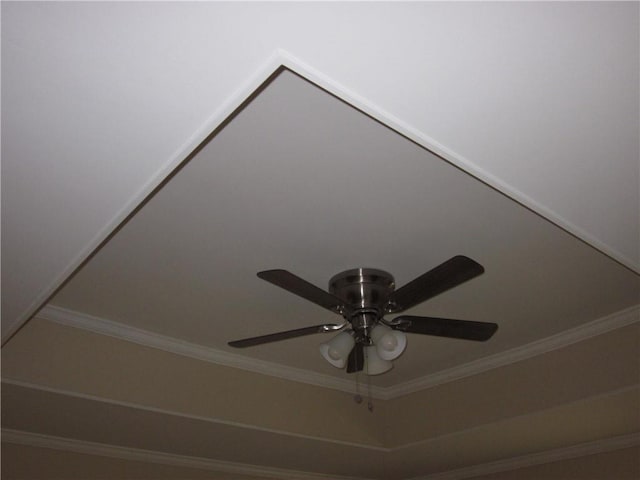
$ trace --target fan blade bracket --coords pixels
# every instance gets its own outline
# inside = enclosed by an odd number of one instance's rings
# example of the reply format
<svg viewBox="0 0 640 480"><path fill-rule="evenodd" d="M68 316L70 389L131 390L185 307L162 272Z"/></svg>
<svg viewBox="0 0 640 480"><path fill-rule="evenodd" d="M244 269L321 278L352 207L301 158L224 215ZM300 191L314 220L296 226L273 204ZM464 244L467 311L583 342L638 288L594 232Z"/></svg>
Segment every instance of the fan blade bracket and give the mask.
<svg viewBox="0 0 640 480"><path fill-rule="evenodd" d="M392 320L388 320L383 317L378 320L385 325L396 329L401 331L405 327L410 325L410 320L405 316L400 316Z"/></svg>
<svg viewBox="0 0 640 480"><path fill-rule="evenodd" d="M396 313L400 309L395 301L389 300L385 306L384 305L383 311L386 313Z"/></svg>
<svg viewBox="0 0 640 480"><path fill-rule="evenodd" d="M340 325L334 324L328 324L320 325L319 328L319 332L317 333L326 333L336 331L341 329L345 327L347 323L344 323Z"/></svg>
<svg viewBox="0 0 640 480"><path fill-rule="evenodd" d="M337 304L339 305L330 306L329 309L333 311L335 313L344 316L348 315L349 310L346 305L342 304Z"/></svg>

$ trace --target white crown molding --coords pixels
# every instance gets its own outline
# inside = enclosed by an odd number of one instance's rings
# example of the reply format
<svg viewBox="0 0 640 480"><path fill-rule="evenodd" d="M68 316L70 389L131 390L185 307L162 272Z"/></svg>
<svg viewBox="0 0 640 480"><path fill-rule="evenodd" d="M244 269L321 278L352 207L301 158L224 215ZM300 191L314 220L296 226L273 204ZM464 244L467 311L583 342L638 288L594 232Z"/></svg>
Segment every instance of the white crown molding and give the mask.
<svg viewBox="0 0 640 480"><path fill-rule="evenodd" d="M640 383L636 383L621 387L617 389L598 393L582 398L572 400L566 403L549 406L542 409L529 411L511 416L498 420L494 420L475 425L452 432L443 433L439 435L418 440L403 444L395 445L388 450L394 452L413 448L427 444L441 441L447 439L459 438L460 435L471 434L487 427L503 421L520 421L533 418L541 413L549 411L559 407L565 408L583 405L587 402L596 401L626 394L630 392L640 393ZM30 388L41 389L38 385L34 385ZM15 383L11 381L3 380L4 383ZM75 393L69 392L70 396L75 396Z"/></svg>
<svg viewBox="0 0 640 480"><path fill-rule="evenodd" d="M277 54L282 66L298 74L398 133L439 156L443 159L498 191L603 253L636 273L640 274L640 264L620 252L616 249L587 232L548 207L532 198L470 160L462 155L453 151L429 136L384 109L341 84L283 49L278 49Z"/></svg>
<svg viewBox="0 0 640 480"><path fill-rule="evenodd" d="M7 443L69 451L82 454L97 455L121 459L200 469L219 472L272 478L306 480L334 479L339 480L351 480L355 477L326 475L236 463L196 457L192 457L104 444L10 429L1 429L2 441ZM640 445L640 432L627 435L619 436L552 450L525 455L498 461L430 475L412 478L411 480L462 480L478 476L513 470L633 447Z"/></svg>
<svg viewBox="0 0 640 480"><path fill-rule="evenodd" d="M612 314L545 338L464 364L409 381L389 388L385 393L390 398L394 398L481 373L550 352L573 344L640 321L640 305L638 305Z"/></svg>
<svg viewBox="0 0 640 480"><path fill-rule="evenodd" d="M223 103L216 108L200 128L195 132L178 148L128 200L123 206L68 263L35 297L26 309L16 319L8 319L2 318L2 323L10 325L2 330L2 346L6 343L19 329L43 307L61 285L89 258L95 253L116 229L148 198L191 153L215 131L223 125L251 96L283 66L281 52L275 51L232 92Z"/></svg>
<svg viewBox="0 0 640 480"><path fill-rule="evenodd" d="M49 305L44 308L38 313L38 317L64 325L82 329L128 341L142 345L216 364L232 367L294 381L351 393L354 393L354 385L352 381L327 375L256 359L180 340L105 319ZM518 347L445 370L390 387L380 387L372 386L372 397L381 400L388 400L504 366L552 351L640 321L640 306L634 306L555 335Z"/></svg>
<svg viewBox="0 0 640 480"><path fill-rule="evenodd" d="M103 397L75 391L7 378L2 378L0 382L4 385L9 385L37 391L51 393L69 397L138 410L203 422L234 427L238 428L314 441L334 444L346 447L353 447L361 449L367 449L374 453L389 452L394 449L369 444L293 432L233 421L193 414L175 410L170 410L149 405Z"/></svg>
<svg viewBox="0 0 640 480"><path fill-rule="evenodd" d="M274 434L299 438L303 439L371 450L372 454L379 454L392 453L425 444L430 443L476 431L480 428L485 427L493 422L476 425L456 431L404 444L384 447L340 440L284 431L271 428L260 427L255 425L197 415L130 402L102 397L74 391L7 378L2 378L1 384L15 386L36 391L44 392L123 407L204 422L224 425ZM574 405L586 401L596 400L630 392L640 388L640 384L632 384L618 389L601 393L569 402L563 406ZM527 418L540 413L540 411L532 411L509 417L508 420L521 419Z"/></svg>
<svg viewBox="0 0 640 480"><path fill-rule="evenodd" d="M36 317L55 322L63 325L82 329L165 351L203 361L272 376L289 380L351 393L355 393L355 386L353 381L319 373L253 358L192 343L134 327L102 318L73 311L54 306L45 306ZM372 387L372 395L378 399L382 393L380 388Z"/></svg>
<svg viewBox="0 0 640 480"><path fill-rule="evenodd" d="M49 448L83 454L102 456L126 460L160 464L211 471L229 474L253 476L290 480L324 480L328 479L345 480L355 480L355 477L328 475L285 469L238 463L197 457L178 455L161 452L98 443L3 428L1 432L3 442L34 447ZM358 480L366 480L359 477Z"/></svg>
<svg viewBox="0 0 640 480"><path fill-rule="evenodd" d="M461 480L508 471L561 461L633 447L640 446L640 433L629 434L561 448L520 456L502 460L425 476L415 477L408 480Z"/></svg>
<svg viewBox="0 0 640 480"><path fill-rule="evenodd" d="M246 102L263 84L283 67L303 77L414 142L431 151L455 166L466 172L585 242L640 275L640 265L540 203L534 200L484 169L398 118L282 49L277 49L217 108L207 120L147 181L67 265L61 272L46 285L23 312L16 319L2 320L9 325L2 333L2 345L6 342L31 318L42 308L55 292L102 244L112 233L190 154Z"/></svg>

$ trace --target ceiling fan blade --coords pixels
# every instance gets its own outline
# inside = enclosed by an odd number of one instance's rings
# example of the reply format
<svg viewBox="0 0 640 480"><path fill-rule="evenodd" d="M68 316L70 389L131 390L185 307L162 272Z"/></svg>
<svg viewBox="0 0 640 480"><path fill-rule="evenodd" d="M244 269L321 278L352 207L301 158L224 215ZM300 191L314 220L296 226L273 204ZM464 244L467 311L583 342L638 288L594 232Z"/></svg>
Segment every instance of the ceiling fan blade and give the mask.
<svg viewBox="0 0 640 480"><path fill-rule="evenodd" d="M427 300L483 273L484 269L480 264L465 256L460 255L452 258L417 278L402 287L391 294L389 312L401 312Z"/></svg>
<svg viewBox="0 0 640 480"><path fill-rule="evenodd" d="M228 342L228 345L237 348L243 348L268 343L274 342L307 335L319 333L324 333L334 331L341 329L345 325L327 324L319 325L307 327L260 336L254 337Z"/></svg>
<svg viewBox="0 0 640 480"><path fill-rule="evenodd" d="M480 341L485 341L492 337L499 327L494 323L470 321L448 319L432 317L410 316L404 316L396 317L390 324L392 328L403 332L437 336L460 339Z"/></svg>
<svg viewBox="0 0 640 480"><path fill-rule="evenodd" d="M347 365L347 373L353 373L358 372L363 370L364 366L364 349L363 344L358 342L354 346L352 350L349 355Z"/></svg>
<svg viewBox="0 0 640 480"><path fill-rule="evenodd" d="M279 269L258 272L257 276L262 279L282 288L288 291L335 313L341 313L347 309L343 301L331 294L295 275L285 270Z"/></svg>

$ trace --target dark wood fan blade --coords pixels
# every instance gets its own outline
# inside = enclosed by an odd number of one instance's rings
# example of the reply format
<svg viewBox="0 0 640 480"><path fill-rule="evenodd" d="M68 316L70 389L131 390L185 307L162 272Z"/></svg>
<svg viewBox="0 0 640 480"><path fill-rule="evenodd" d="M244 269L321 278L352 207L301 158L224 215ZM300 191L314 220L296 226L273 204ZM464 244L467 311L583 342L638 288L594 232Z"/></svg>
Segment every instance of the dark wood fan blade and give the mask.
<svg viewBox="0 0 640 480"><path fill-rule="evenodd" d="M243 348L293 338L312 334L329 332L339 330L343 325L327 324L313 326L280 332L266 335L242 339L236 341L228 342L228 345L237 348Z"/></svg>
<svg viewBox="0 0 640 480"><path fill-rule="evenodd" d="M348 358L347 367L347 373L353 373L358 372L363 370L364 366L364 348L362 343L356 343L353 348Z"/></svg>
<svg viewBox="0 0 640 480"><path fill-rule="evenodd" d="M483 273L485 268L470 258L460 255L452 258L433 269L410 282L391 294L389 312L401 312L425 301L435 296L461 284Z"/></svg>
<svg viewBox="0 0 640 480"><path fill-rule="evenodd" d="M395 318L392 322L392 328L403 332L437 336L460 339L480 341L485 341L492 337L499 327L494 323L457 320L432 317L410 316L405 315Z"/></svg>
<svg viewBox="0 0 640 480"><path fill-rule="evenodd" d="M259 272L257 276L262 279L282 288L309 301L314 303L335 313L340 313L347 308L340 299L299 277L285 270L277 269Z"/></svg>

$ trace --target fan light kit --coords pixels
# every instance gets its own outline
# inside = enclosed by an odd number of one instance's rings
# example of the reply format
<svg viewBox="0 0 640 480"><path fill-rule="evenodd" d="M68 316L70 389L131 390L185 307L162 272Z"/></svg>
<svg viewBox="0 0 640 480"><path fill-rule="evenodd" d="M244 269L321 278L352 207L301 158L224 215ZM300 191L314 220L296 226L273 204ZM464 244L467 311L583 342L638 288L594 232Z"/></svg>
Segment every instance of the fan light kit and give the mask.
<svg viewBox="0 0 640 480"><path fill-rule="evenodd" d="M392 361L402 354L408 344L405 332L410 333L479 341L486 341L496 332L498 325L493 323L404 315L388 320L383 315L402 312L484 273L484 267L467 257L459 255L452 258L396 290L393 276L385 271L368 268L360 268L344 271L331 278L327 292L285 270L269 270L258 273L258 277L344 317L342 324L325 324L307 327L229 342L232 347L243 348L318 333L342 331L329 341L320 345L320 354L333 366L351 373L363 371L369 375L378 375L389 371L393 366Z"/></svg>

